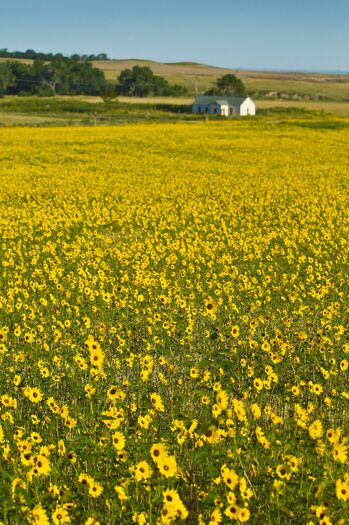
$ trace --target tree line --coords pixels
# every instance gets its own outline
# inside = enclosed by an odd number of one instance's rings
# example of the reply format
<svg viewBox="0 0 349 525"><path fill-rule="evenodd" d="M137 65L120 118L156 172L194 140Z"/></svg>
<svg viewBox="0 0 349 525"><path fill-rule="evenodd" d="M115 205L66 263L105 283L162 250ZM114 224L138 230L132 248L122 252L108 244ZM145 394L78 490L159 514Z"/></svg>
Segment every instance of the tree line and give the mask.
<svg viewBox="0 0 349 525"><path fill-rule="evenodd" d="M75 58L62 57L47 61L36 58L30 65L17 61L6 61L0 63L0 96L7 95L35 95L42 96L63 95L95 95L109 98L113 98L119 95L144 97L149 96L177 96L186 93L186 89L178 84L172 85L164 78L153 73L149 67L135 66L131 69L123 70L114 84L106 80L104 73L101 69L94 67L90 61L81 61Z"/></svg>
<svg viewBox="0 0 349 525"><path fill-rule="evenodd" d="M42 60L49 61L54 59L69 58L86 61L91 61L110 60L106 53L92 54L79 54L75 53L69 57L64 56L62 53L51 53L37 52L31 49L24 51L10 51L6 48L0 48L0 58L19 59L28 59L33 60L37 59Z"/></svg>
<svg viewBox="0 0 349 525"><path fill-rule="evenodd" d="M85 61L81 62L76 59L63 57L47 62L40 59L35 59L32 64L27 64L17 61L8 61L0 63L0 95L8 94L13 95L34 95L49 96L57 94L64 95L77 95L81 94L92 95L101 95L108 90L108 86L103 71L93 67L91 62Z"/></svg>
<svg viewBox="0 0 349 525"><path fill-rule="evenodd" d="M7 60L0 62L0 97L6 95L33 95L44 96L65 95L94 95L101 96L106 100L111 100L119 96L135 96L139 97L156 96L179 96L187 93L186 88L178 84L170 84L163 76L155 75L148 66L135 66L131 69L126 69L122 71L114 83L107 81L103 72L100 68L94 67L90 58L96 55L89 55L87 59L82 59L80 55L66 57L60 54L56 55L48 54L43 58L33 51L33 56L29 56L32 50L26 50L20 58L31 59L31 63L26 63L6 57ZM204 94L237 95L245 95L245 89L243 83L235 75L229 74L219 78L212 89ZM8 51L1 50L3 54Z"/></svg>
<svg viewBox="0 0 349 525"><path fill-rule="evenodd" d="M118 95L143 97L150 96L177 96L185 94L187 91L183 86L176 84L171 84L164 78L154 74L150 68L146 66L135 66L131 69L126 69L121 72L116 85L116 92Z"/></svg>

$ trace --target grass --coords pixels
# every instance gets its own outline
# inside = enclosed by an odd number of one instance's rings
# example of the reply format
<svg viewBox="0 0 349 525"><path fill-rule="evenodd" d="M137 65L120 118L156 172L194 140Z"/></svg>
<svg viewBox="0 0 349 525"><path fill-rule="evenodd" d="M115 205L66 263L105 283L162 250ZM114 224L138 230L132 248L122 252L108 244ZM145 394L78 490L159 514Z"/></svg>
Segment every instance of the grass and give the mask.
<svg viewBox="0 0 349 525"><path fill-rule="evenodd" d="M287 108L292 107L299 109L305 109L311 111L325 111L325 112L343 116L349 116L349 102L345 102L324 100L319 101L301 100L266 100L253 98L257 107L257 111L261 109L271 109L277 107ZM123 103L134 104L159 104L163 103L176 105L185 104L192 104L193 101L193 97L185 97L181 98L169 97L154 97L150 98L128 97L119 97L119 101ZM92 99L97 97L89 97Z"/></svg>
<svg viewBox="0 0 349 525"><path fill-rule="evenodd" d="M108 104L104 103L100 97L31 97L18 97L10 96L0 100L0 126L45 126L68 125L101 125L129 123L144 121L167 121L216 119L221 117L205 116L191 113L191 106L192 98L156 97L151 98L121 97L118 103L113 102ZM278 121L281 117L305 116L320 119L324 118L318 111L342 117L349 117L349 104L343 102L315 101L275 101L257 100L257 115Z"/></svg>
<svg viewBox="0 0 349 525"><path fill-rule="evenodd" d="M331 77L319 81L316 81L310 78L309 79L265 78L242 78L247 88L248 92L255 93L277 97L284 96L290 98L297 96L314 100L320 99L335 101L349 101L349 79L345 82L337 82ZM275 93L274 96L269 94Z"/></svg>
<svg viewBox="0 0 349 525"><path fill-rule="evenodd" d="M287 72L252 71L217 67L189 62L174 63L170 64L151 61L132 59L134 60L123 60L99 61L94 63L95 67L102 68L108 80L114 81L123 69L139 65L150 67L154 73L163 76L171 83L178 83L186 87L190 94L201 93L212 86L217 78L228 73L236 73L244 83L248 92L266 94L276 92L281 93L285 96L291 97L295 95L316 100L320 98L336 101L349 100L349 75Z"/></svg>
<svg viewBox="0 0 349 525"><path fill-rule="evenodd" d="M47 98L29 97L5 97L0 103L0 126L19 125L27 126L56 125L100 125L129 123L143 121L155 121L192 120L203 119L198 115L191 115L189 105L174 103L170 101L159 104L155 98L153 103L145 105L140 103L105 103L98 97L51 97Z"/></svg>
<svg viewBox="0 0 349 525"><path fill-rule="evenodd" d="M236 73L244 83L248 92L258 98L269 96L275 98L283 97L291 99L297 96L303 99L318 100L325 100L341 102L349 101L349 75L339 74L327 74L296 72L257 71L249 70L217 67L190 62L162 63L150 60L138 59L127 59L92 62L94 66L103 70L107 79L114 83L122 70L138 65L150 67L155 74L163 76L171 83L177 83L184 86L192 96L202 93L211 87L219 76L229 73ZM30 60L19 60L25 63L30 63ZM7 59L0 59L1 62Z"/></svg>
<svg viewBox="0 0 349 525"><path fill-rule="evenodd" d="M286 100L278 101L258 100L257 103L258 108L263 110L266 109L272 109L277 106L283 108L294 107L292 108L298 109L303 108L312 111L314 110L317 111L321 110L330 113L346 117L349 117L349 102L318 101L290 101Z"/></svg>

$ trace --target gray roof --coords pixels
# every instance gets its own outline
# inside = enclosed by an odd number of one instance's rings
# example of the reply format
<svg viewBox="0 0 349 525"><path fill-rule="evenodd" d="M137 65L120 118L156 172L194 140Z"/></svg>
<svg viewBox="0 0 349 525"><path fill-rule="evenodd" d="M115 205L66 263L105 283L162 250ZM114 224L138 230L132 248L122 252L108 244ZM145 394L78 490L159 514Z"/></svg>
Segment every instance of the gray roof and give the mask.
<svg viewBox="0 0 349 525"><path fill-rule="evenodd" d="M248 98L250 98L246 96L244 97L236 97L217 95L219 96L200 96L195 99L194 104L204 104L202 105L218 104L220 105L225 104L231 106L235 106L240 107L243 102Z"/></svg>

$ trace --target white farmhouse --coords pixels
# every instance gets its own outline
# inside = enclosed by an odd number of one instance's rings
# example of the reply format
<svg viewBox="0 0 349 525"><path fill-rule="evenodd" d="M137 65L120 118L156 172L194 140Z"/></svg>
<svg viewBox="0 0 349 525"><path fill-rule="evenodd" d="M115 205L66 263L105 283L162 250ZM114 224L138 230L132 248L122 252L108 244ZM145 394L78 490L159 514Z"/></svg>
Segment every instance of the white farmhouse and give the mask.
<svg viewBox="0 0 349 525"><path fill-rule="evenodd" d="M214 96L200 96L193 102L192 111L195 113L199 113L226 116L239 116L256 115L256 107L253 101L248 97L233 97L216 95Z"/></svg>

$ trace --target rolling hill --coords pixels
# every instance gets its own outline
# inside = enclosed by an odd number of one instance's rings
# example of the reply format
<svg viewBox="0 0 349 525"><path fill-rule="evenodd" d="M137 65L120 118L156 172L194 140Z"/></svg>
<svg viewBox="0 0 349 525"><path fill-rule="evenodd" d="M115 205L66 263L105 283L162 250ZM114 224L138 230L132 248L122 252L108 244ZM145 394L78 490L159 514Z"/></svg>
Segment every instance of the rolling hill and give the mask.
<svg viewBox="0 0 349 525"><path fill-rule="evenodd" d="M102 68L108 80L115 81L122 70L137 65L150 67L155 74L165 77L169 82L181 84L187 88L190 95L199 94L210 88L218 77L228 73L233 73L243 80L249 93L253 94L255 98L287 100L327 100L349 102L349 74L332 74L297 72L288 72L266 71L222 68L193 62L163 63L149 60L137 59L98 61L93 63L95 67Z"/></svg>

